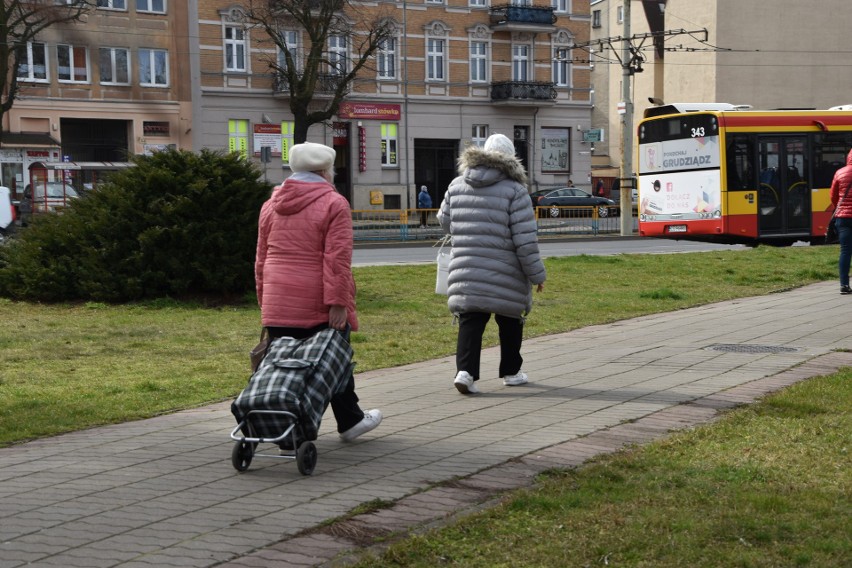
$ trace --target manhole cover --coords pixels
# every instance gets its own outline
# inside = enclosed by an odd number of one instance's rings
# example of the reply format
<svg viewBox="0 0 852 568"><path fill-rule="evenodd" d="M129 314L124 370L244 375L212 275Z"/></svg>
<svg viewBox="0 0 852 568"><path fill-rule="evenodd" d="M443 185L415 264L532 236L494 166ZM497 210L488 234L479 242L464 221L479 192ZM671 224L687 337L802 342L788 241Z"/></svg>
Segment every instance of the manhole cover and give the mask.
<svg viewBox="0 0 852 568"><path fill-rule="evenodd" d="M780 346L762 345L740 344L713 344L704 349L727 352L748 353L789 353L799 351L799 348Z"/></svg>

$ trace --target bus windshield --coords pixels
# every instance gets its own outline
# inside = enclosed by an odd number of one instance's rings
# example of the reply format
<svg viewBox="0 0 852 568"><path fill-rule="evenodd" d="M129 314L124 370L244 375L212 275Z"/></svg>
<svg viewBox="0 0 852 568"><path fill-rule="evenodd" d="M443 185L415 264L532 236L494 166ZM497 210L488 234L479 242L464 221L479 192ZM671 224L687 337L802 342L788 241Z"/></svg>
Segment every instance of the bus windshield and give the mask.
<svg viewBox="0 0 852 568"><path fill-rule="evenodd" d="M638 135L639 161L638 165L639 201L639 220L655 221L721 218L721 166L718 119L715 114L690 113L666 118L660 118L640 124Z"/></svg>

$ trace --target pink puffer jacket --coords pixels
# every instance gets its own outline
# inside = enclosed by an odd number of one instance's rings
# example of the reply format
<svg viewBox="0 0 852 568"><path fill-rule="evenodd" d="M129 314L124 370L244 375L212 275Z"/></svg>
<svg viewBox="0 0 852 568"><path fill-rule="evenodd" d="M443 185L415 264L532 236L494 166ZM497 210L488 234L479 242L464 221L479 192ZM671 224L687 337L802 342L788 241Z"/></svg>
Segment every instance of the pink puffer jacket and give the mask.
<svg viewBox="0 0 852 568"><path fill-rule="evenodd" d="M350 209L347 200L327 182L296 181L289 179L274 189L271 197L261 208L255 267L256 289L264 326L309 328L328 322L329 307L334 305L347 307L349 325L356 331L358 324L355 306L355 284L351 269L353 233Z"/></svg>
<svg viewBox="0 0 852 568"><path fill-rule="evenodd" d="M852 218L852 188L849 187L852 182L852 150L850 150L847 156L847 165L836 171L833 180L831 187L830 194L832 205L836 207L840 201L840 204L836 212L836 217L841 218ZM848 194L844 197L844 193L848 190Z"/></svg>

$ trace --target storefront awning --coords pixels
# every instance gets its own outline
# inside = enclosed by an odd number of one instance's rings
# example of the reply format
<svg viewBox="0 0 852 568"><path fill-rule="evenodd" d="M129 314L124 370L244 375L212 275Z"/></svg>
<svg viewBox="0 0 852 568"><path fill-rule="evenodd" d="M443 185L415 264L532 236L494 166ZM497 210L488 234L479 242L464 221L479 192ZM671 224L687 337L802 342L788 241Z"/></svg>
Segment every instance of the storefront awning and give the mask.
<svg viewBox="0 0 852 568"><path fill-rule="evenodd" d="M0 147L59 147L62 145L47 133L41 133L23 132L19 133L11 132L3 132L0 136Z"/></svg>

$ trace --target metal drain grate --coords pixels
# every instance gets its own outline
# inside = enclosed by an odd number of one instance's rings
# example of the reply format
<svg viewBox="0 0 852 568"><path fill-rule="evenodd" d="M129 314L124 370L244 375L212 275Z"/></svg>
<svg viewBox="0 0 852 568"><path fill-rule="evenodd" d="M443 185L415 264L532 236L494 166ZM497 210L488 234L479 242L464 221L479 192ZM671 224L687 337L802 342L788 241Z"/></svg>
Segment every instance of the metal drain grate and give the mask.
<svg viewBox="0 0 852 568"><path fill-rule="evenodd" d="M799 348L781 346L761 345L739 344L714 344L704 348L710 350L740 353L787 353L796 352L800 350Z"/></svg>

